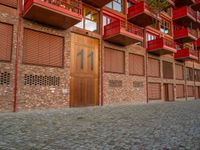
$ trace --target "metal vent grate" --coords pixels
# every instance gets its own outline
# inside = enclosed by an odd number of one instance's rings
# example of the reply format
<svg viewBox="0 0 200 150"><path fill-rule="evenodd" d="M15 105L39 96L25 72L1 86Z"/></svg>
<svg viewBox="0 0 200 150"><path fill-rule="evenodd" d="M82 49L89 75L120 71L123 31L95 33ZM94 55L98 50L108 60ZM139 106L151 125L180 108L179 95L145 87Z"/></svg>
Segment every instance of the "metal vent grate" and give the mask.
<svg viewBox="0 0 200 150"><path fill-rule="evenodd" d="M6 72L0 72L0 85L9 85L10 83L10 73Z"/></svg>
<svg viewBox="0 0 200 150"><path fill-rule="evenodd" d="M39 85L40 86L59 86L60 84L60 77L53 76L49 76L35 75L29 75L25 74L24 79L24 85L35 86Z"/></svg>

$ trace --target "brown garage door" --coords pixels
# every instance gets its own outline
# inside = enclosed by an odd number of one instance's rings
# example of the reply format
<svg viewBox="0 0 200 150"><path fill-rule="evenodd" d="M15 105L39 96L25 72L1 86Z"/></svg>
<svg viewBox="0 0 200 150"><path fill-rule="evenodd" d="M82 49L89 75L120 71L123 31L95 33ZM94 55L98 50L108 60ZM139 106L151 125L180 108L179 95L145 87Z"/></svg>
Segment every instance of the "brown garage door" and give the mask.
<svg viewBox="0 0 200 150"><path fill-rule="evenodd" d="M160 100L161 98L161 84L159 83L149 83L148 86L148 99L151 100Z"/></svg>
<svg viewBox="0 0 200 150"><path fill-rule="evenodd" d="M174 99L174 95L173 84L164 84L164 97L165 101L173 101Z"/></svg>
<svg viewBox="0 0 200 150"><path fill-rule="evenodd" d="M188 97L194 97L194 87L192 86L187 86L187 93Z"/></svg>
<svg viewBox="0 0 200 150"><path fill-rule="evenodd" d="M180 84L178 85L176 85L176 98L184 98L185 97L184 90L184 85Z"/></svg>

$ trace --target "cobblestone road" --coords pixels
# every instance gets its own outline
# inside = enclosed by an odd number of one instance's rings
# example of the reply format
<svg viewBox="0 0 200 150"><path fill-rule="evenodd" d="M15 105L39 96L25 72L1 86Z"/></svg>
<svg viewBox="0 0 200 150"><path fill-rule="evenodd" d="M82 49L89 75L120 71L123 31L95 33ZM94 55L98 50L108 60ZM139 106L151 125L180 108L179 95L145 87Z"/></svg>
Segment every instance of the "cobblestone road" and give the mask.
<svg viewBox="0 0 200 150"><path fill-rule="evenodd" d="M100 150L126 150L164 150L200 150L200 101L186 101L184 102L162 103L156 103L140 105L128 105L118 106L87 108L40 111L13 113L0 113L0 150L52 150Z"/></svg>

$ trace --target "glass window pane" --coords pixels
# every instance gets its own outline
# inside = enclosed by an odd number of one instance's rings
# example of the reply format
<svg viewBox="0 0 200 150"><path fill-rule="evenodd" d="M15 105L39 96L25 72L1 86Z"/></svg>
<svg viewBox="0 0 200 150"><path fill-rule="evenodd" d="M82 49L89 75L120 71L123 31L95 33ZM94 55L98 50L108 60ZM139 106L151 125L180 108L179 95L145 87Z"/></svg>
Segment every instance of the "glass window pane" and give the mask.
<svg viewBox="0 0 200 150"><path fill-rule="evenodd" d="M87 20L85 20L85 29L91 31L97 31L97 23L93 21Z"/></svg>

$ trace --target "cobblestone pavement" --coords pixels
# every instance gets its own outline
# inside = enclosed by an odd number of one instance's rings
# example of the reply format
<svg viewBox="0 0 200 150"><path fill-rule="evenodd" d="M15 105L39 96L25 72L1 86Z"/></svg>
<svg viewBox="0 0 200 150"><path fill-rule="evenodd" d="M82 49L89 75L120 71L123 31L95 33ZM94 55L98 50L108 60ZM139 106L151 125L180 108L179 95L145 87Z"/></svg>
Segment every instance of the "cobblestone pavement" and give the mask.
<svg viewBox="0 0 200 150"><path fill-rule="evenodd" d="M166 102L136 105L111 106L73 109L65 109L42 111L37 111L13 113L0 113L0 150L82 150L127 150L190 150L200 150L200 101L186 101L182 102L178 102L168 103Z"/></svg>

